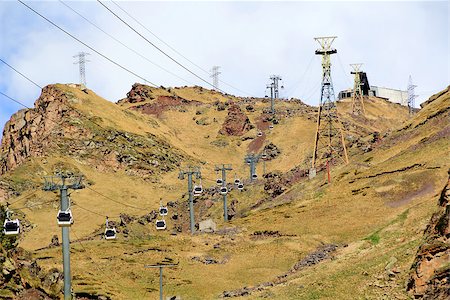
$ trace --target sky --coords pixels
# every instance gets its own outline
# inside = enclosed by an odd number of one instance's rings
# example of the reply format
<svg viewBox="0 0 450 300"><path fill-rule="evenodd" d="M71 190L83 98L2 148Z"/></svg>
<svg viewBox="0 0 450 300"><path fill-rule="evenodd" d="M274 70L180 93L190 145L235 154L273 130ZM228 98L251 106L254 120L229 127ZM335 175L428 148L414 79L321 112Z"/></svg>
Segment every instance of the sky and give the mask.
<svg viewBox="0 0 450 300"><path fill-rule="evenodd" d="M320 98L321 60L313 53L319 46L313 37L326 36L338 36L332 46L338 51L332 57L332 77L336 93L353 85L350 63L363 63L362 70L366 72L371 85L406 90L410 74L416 87L416 106L450 84L450 1L258 1L116 1L120 6L142 24L144 28L129 17L111 1L102 2L149 40L192 72L211 84L209 71L214 64L220 66L220 88L228 93L243 96L264 96L270 75L280 75L283 79L282 97L296 97L312 105L318 105ZM114 102L125 97L133 83L144 80L121 69L62 32L17 1L0 1L0 58L42 86L54 83L79 83L79 67L73 56L82 51L90 53L86 67L87 87L103 97ZM117 40L110 37L90 24L59 1L25 1L28 5L88 45L152 83L165 86L200 85L211 89L208 84L187 71L161 53L116 18L97 1L63 1ZM31 107L42 91L0 62L0 92ZM0 130L14 112L23 108L0 94ZM140 56L120 44L117 39L140 54Z"/></svg>

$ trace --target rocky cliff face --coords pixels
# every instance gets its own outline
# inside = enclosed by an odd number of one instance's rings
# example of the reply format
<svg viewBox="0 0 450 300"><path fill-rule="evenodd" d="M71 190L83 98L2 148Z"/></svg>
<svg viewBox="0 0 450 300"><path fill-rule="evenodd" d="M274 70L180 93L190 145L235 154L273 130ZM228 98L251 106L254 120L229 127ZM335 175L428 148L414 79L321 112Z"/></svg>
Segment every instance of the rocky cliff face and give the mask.
<svg viewBox="0 0 450 300"><path fill-rule="evenodd" d="M170 144L151 134L139 135L102 126L101 118L94 116L86 116L80 111L75 109L71 104L78 103L82 104L82 100L77 98L70 92L62 90L56 85L49 85L44 88L33 109L22 110L13 115L5 126L0 151L0 175L15 168L31 157L49 156L53 153L74 158L83 163L88 164L100 170L115 171L122 168L130 175L138 175L145 179L154 176L160 172L170 171L178 166L184 158L184 154L177 149L172 148ZM89 95L91 91L85 91Z"/></svg>
<svg viewBox="0 0 450 300"><path fill-rule="evenodd" d="M249 118L245 115L237 104L232 103L228 109L228 114L219 132L220 134L234 136L241 136L246 132L250 130L250 122Z"/></svg>
<svg viewBox="0 0 450 300"><path fill-rule="evenodd" d="M4 174L7 171L15 168L22 163L28 158L34 156L41 156L55 149L58 141L62 137L70 133L72 126L62 126L65 119L71 116L76 116L75 112L69 109L67 96L53 85L49 85L43 89L40 97L35 103L34 108L21 110L14 114L4 127L3 136L1 143L0 166L0 174Z"/></svg>
<svg viewBox="0 0 450 300"><path fill-rule="evenodd" d="M443 190L440 196L438 205L439 205L438 211L434 213L424 233L424 243L420 246L413 264L411 268L411 274L407 288L410 293L417 299L450 299L450 200L450 177L449 181Z"/></svg>

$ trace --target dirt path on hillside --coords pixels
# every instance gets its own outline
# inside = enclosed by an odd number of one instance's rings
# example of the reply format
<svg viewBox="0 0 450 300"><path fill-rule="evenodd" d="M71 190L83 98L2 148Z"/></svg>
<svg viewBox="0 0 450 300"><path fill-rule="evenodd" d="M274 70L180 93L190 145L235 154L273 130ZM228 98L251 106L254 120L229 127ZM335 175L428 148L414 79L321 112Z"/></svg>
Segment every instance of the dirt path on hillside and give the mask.
<svg viewBox="0 0 450 300"><path fill-rule="evenodd" d="M271 122L266 121L265 123L264 121L267 117L268 116L264 114L257 118L256 123L256 128L260 131L262 132L262 136L258 137L258 135L248 146L247 153L257 153L263 146L266 139L266 135L265 131L269 129L269 123Z"/></svg>

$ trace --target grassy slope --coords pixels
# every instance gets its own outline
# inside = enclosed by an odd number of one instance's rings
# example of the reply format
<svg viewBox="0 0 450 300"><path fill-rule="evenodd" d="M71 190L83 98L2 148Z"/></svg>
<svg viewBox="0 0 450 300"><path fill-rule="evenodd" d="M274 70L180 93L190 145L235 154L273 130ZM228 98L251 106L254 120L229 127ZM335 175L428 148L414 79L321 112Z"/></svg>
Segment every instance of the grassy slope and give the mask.
<svg viewBox="0 0 450 300"><path fill-rule="evenodd" d="M121 238L111 243L92 241L73 245L72 261L75 291L110 293L117 299L139 298L156 296L157 276L155 271L142 269L143 264L157 262L168 256L181 263L177 271L168 270L165 277L171 279L166 285L167 294L179 294L188 299L214 299L220 292L266 281L283 272L322 242L342 242L350 244L339 253L338 259L312 268L312 272L301 272L286 284L251 296L256 298L272 294L282 298L345 298L351 288L358 284L356 295L370 295L377 299L379 289L366 285L380 274L391 256L397 256L404 277L416 246L419 242L421 226L425 224L434 207L434 196L444 183L446 170L442 166L447 144L442 139L411 152L407 152L409 143L398 144L353 157L351 164L332 170L337 179L331 186L323 186L322 174L312 181L298 183L286 193L294 200L269 210L262 208L230 223L243 231L234 237L201 235L193 238L186 234L174 236L137 225L129 241ZM210 142L217 138L217 133L226 115L226 111L218 112L206 105L200 117L215 118L219 122L204 126L196 125L193 118L197 109L193 108L185 112L169 111L160 120L124 110L92 94L87 95L74 89L69 90L83 102L77 108L101 117L103 124L139 134L146 131L166 138L171 144L204 161L204 184L211 185L215 177L212 167L216 163L233 163L240 177L246 174L247 168L242 162L249 141L238 144L238 138L225 138L230 145L222 149L211 146ZM177 199L185 188L186 183L177 180L175 173L165 175L159 184L153 185L121 173L112 174L96 172L89 166L68 160L95 183L93 188L115 199L157 209L160 196L165 200ZM276 169L286 171L298 164L310 153L315 122L302 117L282 119L268 138L283 150L281 157L267 164L268 170ZM36 249L49 244L51 235L60 232L54 221L56 208L52 205L32 210L24 209L28 219L37 226L21 240L21 245L29 249ZM144 213L115 204L86 189L73 192L72 199L81 206L113 216L121 212L140 215ZM74 205L75 222L72 236L83 237L104 222L103 217L79 209ZM59 158L51 157L45 161L36 158L10 175L22 179L34 174L47 174ZM244 209L262 196L262 185L254 185L243 193L232 192L229 199L239 199L239 208ZM43 267L60 266L60 248L36 251ZM275 230L297 236L251 240L249 236L254 230ZM426 166L403 172L367 178L362 177L407 166L419 162ZM225 264L205 265L191 260L191 256L207 256L228 260ZM395 126L393 109L389 105L383 114L391 121L375 124L382 130ZM39 192L22 203L56 198L56 194ZM220 202L213 206L212 212L220 227L224 226L220 220ZM432 134L438 128L431 126L417 129L419 136ZM159 246L164 252L151 251L130 255L135 251ZM263 105L256 105L258 111L249 115L253 123L260 114ZM367 104L366 109L373 115L380 108ZM217 241L221 243L220 251L212 247ZM394 288L399 294L403 288L400 283ZM422 189L423 193L415 196L409 193ZM352 194L352 190L364 189L360 193ZM342 114L347 109L343 103ZM255 130L246 135L257 134ZM441 169L426 169L437 166ZM424 185L431 183L431 188Z"/></svg>

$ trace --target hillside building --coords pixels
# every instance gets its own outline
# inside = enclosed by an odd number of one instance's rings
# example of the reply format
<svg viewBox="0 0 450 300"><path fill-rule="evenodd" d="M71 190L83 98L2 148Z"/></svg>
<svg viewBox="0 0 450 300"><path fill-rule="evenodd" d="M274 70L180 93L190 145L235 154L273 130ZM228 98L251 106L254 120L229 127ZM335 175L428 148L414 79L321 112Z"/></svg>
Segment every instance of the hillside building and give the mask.
<svg viewBox="0 0 450 300"><path fill-rule="evenodd" d="M373 96L386 99L394 103L398 103L402 105L407 106L408 98L408 92L401 90L389 88L369 85L367 76L365 72L359 72L360 79L362 86L362 91L364 96ZM339 100L347 98L351 98L353 94L353 89L350 88L339 92L338 97Z"/></svg>

